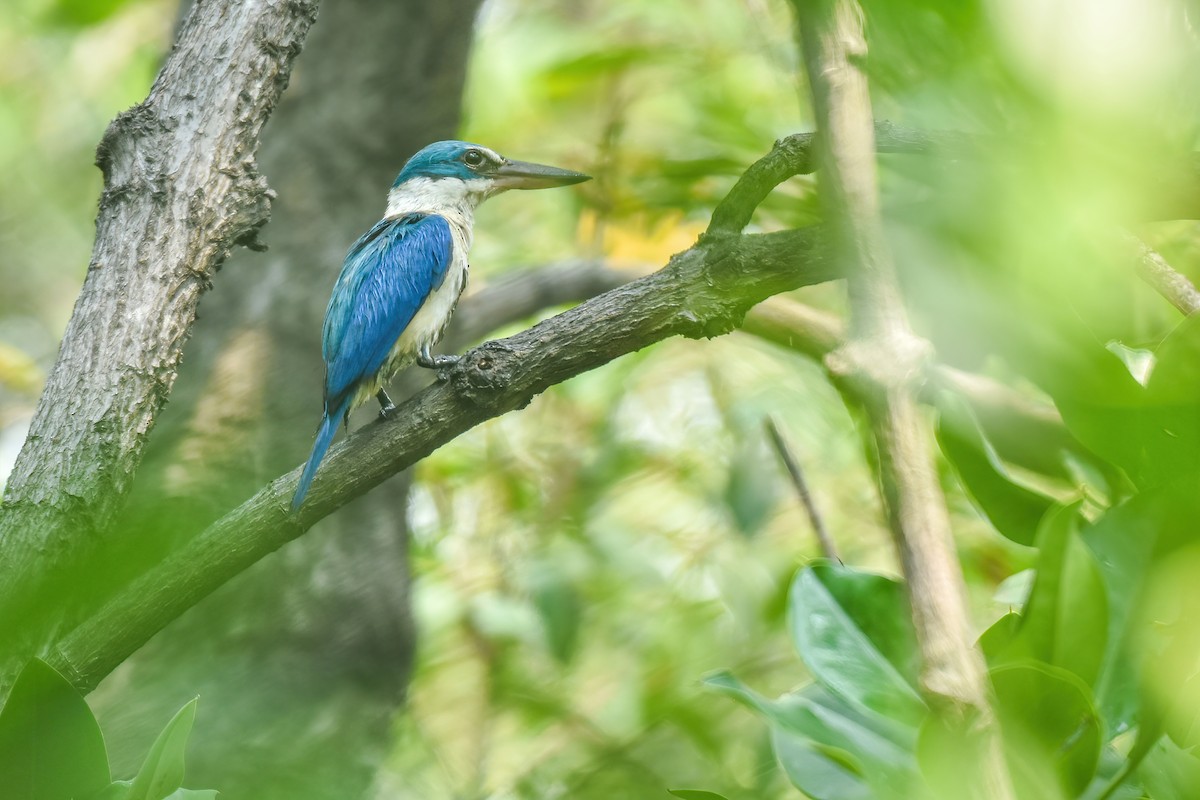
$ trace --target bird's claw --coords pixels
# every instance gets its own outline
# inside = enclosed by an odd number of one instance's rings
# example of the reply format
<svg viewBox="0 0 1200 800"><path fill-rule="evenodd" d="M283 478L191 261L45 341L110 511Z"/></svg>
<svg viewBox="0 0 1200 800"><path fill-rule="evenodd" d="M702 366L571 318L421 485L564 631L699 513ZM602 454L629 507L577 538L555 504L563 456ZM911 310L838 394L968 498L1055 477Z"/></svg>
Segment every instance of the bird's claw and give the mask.
<svg viewBox="0 0 1200 800"><path fill-rule="evenodd" d="M451 368L457 364L460 359L460 356L446 355L429 356L427 353L418 357L416 361L417 365L425 368L432 369L442 370Z"/></svg>
<svg viewBox="0 0 1200 800"><path fill-rule="evenodd" d="M389 418L392 413L395 412L397 407L393 403L389 403L381 407L379 413L380 418L385 420Z"/></svg>
<svg viewBox="0 0 1200 800"><path fill-rule="evenodd" d="M428 349L421 350L416 359L416 364L424 368L436 370L438 382L447 382L450 378L450 370L460 361L460 357L456 355L431 355Z"/></svg>

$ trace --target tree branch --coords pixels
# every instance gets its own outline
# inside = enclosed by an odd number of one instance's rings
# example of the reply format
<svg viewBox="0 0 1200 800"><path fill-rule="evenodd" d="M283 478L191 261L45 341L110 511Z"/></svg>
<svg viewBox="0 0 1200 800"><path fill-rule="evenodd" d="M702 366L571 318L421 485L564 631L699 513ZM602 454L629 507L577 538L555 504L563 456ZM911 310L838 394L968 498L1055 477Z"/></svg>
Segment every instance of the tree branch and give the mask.
<svg viewBox="0 0 1200 800"><path fill-rule="evenodd" d="M732 331L750 307L775 293L838 277L826 257L819 227L771 234L732 236L698 245L673 257L664 269L595 298L507 339L489 342L467 353L443 380L404 402L389 420L364 427L330 452L299 516L288 510L300 469L280 477L124 590L68 635L47 658L80 688L88 689L175 617L251 564L301 534L315 522L484 420L527 406L533 397L553 385L670 336L711 337Z"/></svg>
<svg viewBox="0 0 1200 800"><path fill-rule="evenodd" d="M104 174L95 245L87 276L26 441L8 483L0 530L0 628L8 634L42 596L38 586L97 547L122 505L158 413L168 398L200 298L234 245L254 245L255 232L268 220L271 193L254 162L260 132L288 81L292 65L316 16L317 0L244 4L228 0L194 3L146 100L114 119L98 147L97 162Z"/></svg>
<svg viewBox="0 0 1200 800"><path fill-rule="evenodd" d="M938 714L957 720L980 719L987 743L982 783L989 798L1014 797L990 706L982 656L973 646L963 577L957 560L946 505L938 481L928 426L917 405L917 387L930 347L912 333L883 231L876 179L874 130L866 77L860 66L867 53L861 10L854 0L792 0L799 23L801 44L820 136L821 197L828 216L834 250L845 261L850 303L850 342L826 358L831 368L859 390L871 425L879 457L878 471L888 518L909 588L914 625L922 659L921 685Z"/></svg>
<svg viewBox="0 0 1200 800"><path fill-rule="evenodd" d="M1036 401L995 380L942 364L933 364L927 368L928 381L919 387L919 400L940 409L944 396L938 388L948 389L967 400L997 451L1005 460L1042 474L1067 480L1073 479L1061 456L1068 452L1082 461L1101 461L1068 431L1054 405ZM756 306L746 316L740 331L804 354L824 365L826 357L844 345L844 324L835 315L815 309L790 298L776 297ZM843 389L853 392L853 386L843 385Z"/></svg>
<svg viewBox="0 0 1200 800"><path fill-rule="evenodd" d="M1163 257L1137 237L1130 234L1125 237L1128 244L1134 248L1138 256L1137 270L1140 277L1181 312L1187 316L1200 311L1200 292L1188 278L1171 267Z"/></svg>

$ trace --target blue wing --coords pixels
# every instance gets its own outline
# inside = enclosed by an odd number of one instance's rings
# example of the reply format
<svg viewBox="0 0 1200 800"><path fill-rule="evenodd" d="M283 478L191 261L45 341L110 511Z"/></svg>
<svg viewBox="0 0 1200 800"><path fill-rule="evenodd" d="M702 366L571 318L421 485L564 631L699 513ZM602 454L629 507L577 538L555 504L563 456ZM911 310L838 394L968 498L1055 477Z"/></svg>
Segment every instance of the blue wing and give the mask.
<svg viewBox="0 0 1200 800"><path fill-rule="evenodd" d="M342 409L360 383L373 377L383 366L391 349L429 295L442 285L453 257L453 241L449 223L439 215L409 214L380 221L350 248L327 309L323 333L322 353L326 363L325 402L327 414Z"/></svg>

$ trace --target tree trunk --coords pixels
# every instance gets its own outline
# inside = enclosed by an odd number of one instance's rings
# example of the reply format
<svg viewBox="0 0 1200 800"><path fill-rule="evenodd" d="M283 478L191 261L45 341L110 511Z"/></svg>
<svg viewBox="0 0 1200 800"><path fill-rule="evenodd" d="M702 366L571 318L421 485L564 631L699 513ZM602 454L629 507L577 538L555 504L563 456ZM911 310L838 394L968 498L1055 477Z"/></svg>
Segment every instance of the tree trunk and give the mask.
<svg viewBox="0 0 1200 800"><path fill-rule="evenodd" d="M342 0L325 5L288 91L263 139L260 161L277 194L271 225L262 233L269 252L240 254L228 264L204 304L171 405L161 419L133 496L127 521L131 544L109 564L122 580L183 542L272 477L304 460L321 408L320 330L327 298L348 245L382 214L387 187L407 156L426 143L455 134L477 0L423 3L412 0ZM202 706L189 751L188 784L221 789L223 799L350 798L362 795L391 744L388 733L407 686L414 646L409 610L406 515L407 477L399 476L224 587L153 640L94 694L118 776L129 775L174 706L199 693Z"/></svg>

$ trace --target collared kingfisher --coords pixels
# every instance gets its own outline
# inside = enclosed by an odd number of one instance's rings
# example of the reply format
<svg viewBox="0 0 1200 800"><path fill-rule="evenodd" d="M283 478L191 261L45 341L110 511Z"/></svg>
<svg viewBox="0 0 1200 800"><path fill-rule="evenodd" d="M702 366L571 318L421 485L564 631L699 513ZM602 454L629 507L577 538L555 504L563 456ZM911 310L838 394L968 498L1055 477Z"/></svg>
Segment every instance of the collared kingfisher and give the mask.
<svg viewBox="0 0 1200 800"><path fill-rule="evenodd" d="M399 369L412 364L439 370L454 365L458 356L432 355L431 349L440 339L466 283L475 207L488 198L509 189L535 189L570 185L588 180L589 176L571 170L510 160L483 146L461 141L441 141L427 146L408 159L389 192L385 216L351 246L334 287L324 320L322 350L325 367L323 417L291 505L298 510L339 426L354 408L375 395L385 416L396 408L382 387Z"/></svg>

